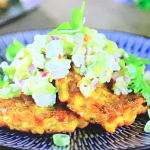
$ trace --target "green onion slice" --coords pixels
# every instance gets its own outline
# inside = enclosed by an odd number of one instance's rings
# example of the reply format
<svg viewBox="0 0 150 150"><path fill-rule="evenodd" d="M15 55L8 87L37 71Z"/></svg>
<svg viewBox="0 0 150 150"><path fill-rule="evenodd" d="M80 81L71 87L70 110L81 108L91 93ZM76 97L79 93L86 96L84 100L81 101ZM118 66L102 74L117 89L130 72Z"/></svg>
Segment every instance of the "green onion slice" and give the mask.
<svg viewBox="0 0 150 150"><path fill-rule="evenodd" d="M70 136L66 134L54 134L53 137L53 141L56 146L63 146L64 147L70 144Z"/></svg>

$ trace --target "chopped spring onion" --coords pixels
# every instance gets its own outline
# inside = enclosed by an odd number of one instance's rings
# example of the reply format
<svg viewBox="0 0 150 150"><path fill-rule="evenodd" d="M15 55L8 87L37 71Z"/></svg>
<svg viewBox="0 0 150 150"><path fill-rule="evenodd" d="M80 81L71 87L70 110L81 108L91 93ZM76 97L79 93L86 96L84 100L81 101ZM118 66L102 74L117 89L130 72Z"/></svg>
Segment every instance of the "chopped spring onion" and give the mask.
<svg viewBox="0 0 150 150"><path fill-rule="evenodd" d="M53 137L53 141L55 145L59 146L63 146L64 147L70 144L70 136L65 134L54 134Z"/></svg>

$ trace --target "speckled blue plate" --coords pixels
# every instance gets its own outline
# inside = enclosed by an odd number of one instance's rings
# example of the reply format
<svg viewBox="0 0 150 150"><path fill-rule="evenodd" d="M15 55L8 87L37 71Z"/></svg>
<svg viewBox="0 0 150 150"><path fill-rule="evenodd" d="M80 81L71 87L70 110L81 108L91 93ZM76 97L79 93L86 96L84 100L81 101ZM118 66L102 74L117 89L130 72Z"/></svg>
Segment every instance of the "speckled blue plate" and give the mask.
<svg viewBox="0 0 150 150"><path fill-rule="evenodd" d="M87 127L83 129L76 129L74 133L68 133L71 137L71 144L67 147L58 147L53 145L52 136L51 134L35 135L35 134L19 132L20 131L12 131L5 127L0 128L0 145L10 147L22 149L39 150L103 150L132 149L137 150L146 149L150 148L150 134L144 133L144 127L148 119L147 113L146 115L140 115L132 125L128 126L124 126L116 130L115 134L111 134L107 132L99 125L92 125L92 124ZM150 39L134 35L119 32L107 31L99 31L105 34L107 38L117 43L119 47L140 57L146 58L150 59ZM49 30L41 30L39 31L32 31L22 32L0 36L0 62L5 60L5 50L8 45L12 43L14 38L17 38L21 42L26 45L33 42L34 35L39 34L45 34L49 32ZM150 65L148 65L146 69L150 69Z"/></svg>

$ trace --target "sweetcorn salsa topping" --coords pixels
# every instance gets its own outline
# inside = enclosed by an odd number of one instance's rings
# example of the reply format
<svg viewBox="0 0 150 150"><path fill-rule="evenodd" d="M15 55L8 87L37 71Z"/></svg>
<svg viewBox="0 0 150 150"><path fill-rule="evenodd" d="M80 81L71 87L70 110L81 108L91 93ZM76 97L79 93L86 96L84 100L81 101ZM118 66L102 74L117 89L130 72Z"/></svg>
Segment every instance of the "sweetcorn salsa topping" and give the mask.
<svg viewBox="0 0 150 150"><path fill-rule="evenodd" d="M137 93L142 93L142 94L146 100L148 105L150 105L150 72L145 72L145 64L150 63L150 61L146 59L139 58L133 55L126 52L118 47L114 42L107 39L105 35L93 29L84 26L85 21L85 17L83 15L85 4L84 1L81 9L75 8L72 15L72 23L66 22L62 23L59 27L53 30L47 35L35 35L33 43L26 46L19 43L19 41L15 41L13 45L9 48L6 54L7 57L13 59L12 63L10 65L6 62L2 62L0 66L3 70L5 75L5 79L7 82L0 80L0 84L4 86L0 91L0 97L7 99L20 96L21 92L27 95L31 95L35 102L39 106L53 106L56 102L56 93L60 90L52 84L55 79L59 79L63 78L68 75L72 63L76 66L79 74L83 76L83 77L77 85L82 93L86 98L90 96L92 91L95 90L97 84L101 85L105 84L112 83L111 88L114 94L121 95L121 94L126 95L132 92ZM14 47L17 50L12 53L11 48L13 51ZM11 80L11 84L7 81Z"/></svg>
<svg viewBox="0 0 150 150"><path fill-rule="evenodd" d="M7 62L1 62L1 67L6 75L11 79L13 84L9 84L8 82L3 85L3 89L0 90L0 96L7 99L20 96L21 92L22 92L27 95L31 95L34 100L38 106L53 106L56 102L56 94L58 90L57 88L53 86L52 81L56 79L64 78L69 72L71 61L72 60L68 59L65 51L63 47L64 43L63 39L59 40L51 38L51 36L47 35L36 35L34 39L34 43L26 46L19 51L13 61L9 66ZM43 51L45 51L45 54L43 54Z"/></svg>

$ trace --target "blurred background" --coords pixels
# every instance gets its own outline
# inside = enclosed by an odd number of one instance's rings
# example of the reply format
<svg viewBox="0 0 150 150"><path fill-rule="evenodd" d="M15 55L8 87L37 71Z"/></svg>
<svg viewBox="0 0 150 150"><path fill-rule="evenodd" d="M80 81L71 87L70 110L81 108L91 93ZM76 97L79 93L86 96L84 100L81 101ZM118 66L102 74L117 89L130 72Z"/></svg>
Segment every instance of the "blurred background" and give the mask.
<svg viewBox="0 0 150 150"><path fill-rule="evenodd" d="M55 28L63 22L66 21L71 21L71 15L74 8L76 7L80 8L82 4L82 0L25 0L0 0L0 35L4 34L21 31L30 30L42 29ZM132 33L150 37L150 0L85 0L86 4L85 11L86 23L85 25L91 28L113 30L115 30Z"/></svg>

